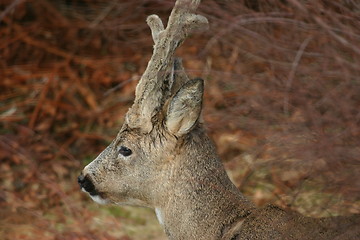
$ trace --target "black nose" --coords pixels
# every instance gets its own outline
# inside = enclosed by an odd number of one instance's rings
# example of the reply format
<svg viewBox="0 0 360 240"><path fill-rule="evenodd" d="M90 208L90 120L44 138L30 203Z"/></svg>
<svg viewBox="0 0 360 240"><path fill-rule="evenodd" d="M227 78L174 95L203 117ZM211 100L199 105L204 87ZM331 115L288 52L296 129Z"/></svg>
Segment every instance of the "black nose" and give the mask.
<svg viewBox="0 0 360 240"><path fill-rule="evenodd" d="M89 194L95 196L93 195L98 195L98 192L96 190L94 185L90 179L87 175L85 176L81 174L78 178L78 183L80 187L81 188L88 192Z"/></svg>
<svg viewBox="0 0 360 240"><path fill-rule="evenodd" d="M80 186L85 182L85 176L83 176L82 174L78 176L78 182Z"/></svg>

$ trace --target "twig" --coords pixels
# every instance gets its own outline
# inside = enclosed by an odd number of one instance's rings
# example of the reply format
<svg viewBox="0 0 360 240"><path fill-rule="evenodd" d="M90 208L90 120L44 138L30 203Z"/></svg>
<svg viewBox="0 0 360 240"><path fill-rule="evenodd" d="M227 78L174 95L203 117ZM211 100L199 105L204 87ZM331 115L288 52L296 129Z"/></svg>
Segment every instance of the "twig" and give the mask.
<svg viewBox="0 0 360 240"><path fill-rule="evenodd" d="M13 1L1 14L0 12L0 23L6 15L11 11L16 8L16 6L20 4L26 0L17 0Z"/></svg>
<svg viewBox="0 0 360 240"><path fill-rule="evenodd" d="M233 23L231 23L228 27L223 29L220 31L213 37L209 40L205 47L203 51L207 51L212 48L215 43L220 39L234 31L236 29L242 28L241 26L249 25L252 24L257 23L255 24L264 23L269 23L286 24L290 24L303 27L305 29L316 29L314 25L311 25L306 23L302 21L292 19L284 17L276 17L264 15L253 17L244 17L242 14L234 19ZM267 43L270 41L266 41Z"/></svg>
<svg viewBox="0 0 360 240"><path fill-rule="evenodd" d="M329 26L323 20L317 16L309 13L309 12L306 7L303 6L303 4L296 0L289 0L290 4L291 3L299 9L310 16L312 18L313 18L316 23L321 27L331 36L338 42L347 47L351 49L355 52L360 55L360 48L359 48L353 44L352 44L347 40L341 36L336 33L334 29Z"/></svg>
<svg viewBox="0 0 360 240"><path fill-rule="evenodd" d="M117 4L117 1L114 1L108 5L96 18L96 19L91 22L89 26L91 28L95 28L99 23L103 21L106 17L113 9Z"/></svg>
<svg viewBox="0 0 360 240"><path fill-rule="evenodd" d="M44 102L46 98L46 96L49 90L53 77L49 77L51 78L45 78L44 80L45 84L41 92L39 99L31 117L29 123L29 127L30 129L34 129L35 123L37 119Z"/></svg>
<svg viewBox="0 0 360 240"><path fill-rule="evenodd" d="M123 81L117 85L115 87L111 88L104 93L103 96L107 96L115 91L116 91L120 89L124 86L130 82L131 82L139 78L139 77L140 76L136 75L132 77L124 81Z"/></svg>
<svg viewBox="0 0 360 240"><path fill-rule="evenodd" d="M65 68L68 75L74 82L76 88L82 96L83 97L85 101L92 110L94 110L98 109L98 104L95 95L87 85L83 84L79 81L79 78L75 72L70 66L66 66Z"/></svg>
<svg viewBox="0 0 360 240"><path fill-rule="evenodd" d="M33 38L27 34L26 33L27 31L25 30L19 25L15 23L12 23L12 27L14 28L16 32L22 36L21 41L30 45L43 49L48 52L55 55L65 58L66 60L73 61L79 64L85 65L89 67L96 68L98 67L98 63L94 66L96 61L92 61L91 59L86 59L72 54L62 50L43 41L39 41L39 40ZM4 22L10 23L11 21L10 20L5 18Z"/></svg>
<svg viewBox="0 0 360 240"><path fill-rule="evenodd" d="M301 58L303 54L306 47L312 38L312 36L309 36L302 42L293 62L291 70L288 76L288 79L286 83L286 90L285 94L283 107L284 109L284 113L287 117L289 113L289 93L292 85L296 70L299 64Z"/></svg>

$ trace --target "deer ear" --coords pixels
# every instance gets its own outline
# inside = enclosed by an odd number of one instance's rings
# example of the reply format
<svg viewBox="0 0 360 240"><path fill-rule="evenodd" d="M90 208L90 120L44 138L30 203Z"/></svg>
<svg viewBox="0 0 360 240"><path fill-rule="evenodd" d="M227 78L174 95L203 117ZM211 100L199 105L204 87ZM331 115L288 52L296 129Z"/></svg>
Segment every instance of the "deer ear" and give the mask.
<svg viewBox="0 0 360 240"><path fill-rule="evenodd" d="M165 123L167 130L171 133L177 136L181 136L191 131L191 130L196 124L199 118L201 112L202 104L202 99L204 88L204 84L203 79L197 78L187 82L182 86L171 100L168 107Z"/></svg>

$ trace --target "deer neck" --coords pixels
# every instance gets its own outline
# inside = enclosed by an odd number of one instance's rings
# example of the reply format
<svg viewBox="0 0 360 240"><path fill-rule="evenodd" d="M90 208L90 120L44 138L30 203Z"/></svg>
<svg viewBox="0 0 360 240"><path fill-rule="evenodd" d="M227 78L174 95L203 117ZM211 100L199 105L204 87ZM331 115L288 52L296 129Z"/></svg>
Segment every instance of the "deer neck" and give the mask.
<svg viewBox="0 0 360 240"><path fill-rule="evenodd" d="M169 173L167 188L155 207L156 214L160 223L163 227L169 239L219 239L235 224L250 213L254 207L252 203L242 195L240 191L234 186L228 177L211 141L205 136L193 135L191 140L182 146L181 154L175 156L173 168L166 171ZM197 146L197 139L199 139L201 145ZM196 134L205 135L201 132Z"/></svg>

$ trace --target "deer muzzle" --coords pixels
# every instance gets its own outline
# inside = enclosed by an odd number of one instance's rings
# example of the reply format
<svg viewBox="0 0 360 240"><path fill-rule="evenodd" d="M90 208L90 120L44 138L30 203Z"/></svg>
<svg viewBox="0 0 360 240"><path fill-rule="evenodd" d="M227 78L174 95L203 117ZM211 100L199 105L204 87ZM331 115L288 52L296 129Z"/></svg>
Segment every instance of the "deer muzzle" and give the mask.
<svg viewBox="0 0 360 240"><path fill-rule="evenodd" d="M99 194L95 188L95 187L90 178L86 175L81 174L78 178L78 183L81 189L82 190L89 193L92 197L93 196L99 195Z"/></svg>

